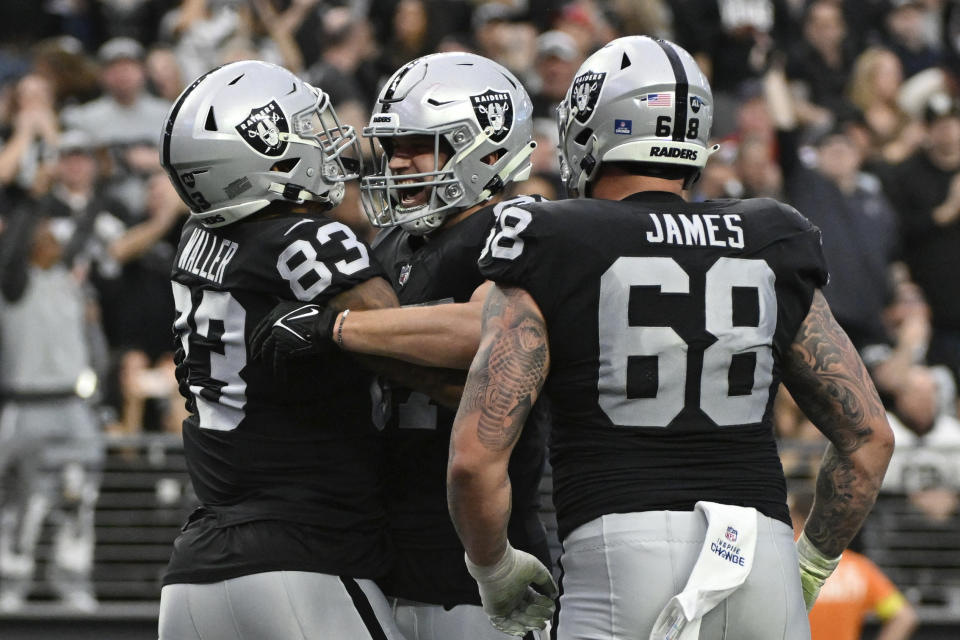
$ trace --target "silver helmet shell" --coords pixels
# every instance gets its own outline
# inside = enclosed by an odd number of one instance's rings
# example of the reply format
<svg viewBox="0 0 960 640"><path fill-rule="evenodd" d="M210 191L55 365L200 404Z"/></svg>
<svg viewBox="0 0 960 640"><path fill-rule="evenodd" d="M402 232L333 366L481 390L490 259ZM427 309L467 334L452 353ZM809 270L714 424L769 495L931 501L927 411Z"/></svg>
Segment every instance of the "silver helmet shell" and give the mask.
<svg viewBox="0 0 960 640"><path fill-rule="evenodd" d="M712 125L713 101L709 83L690 54L674 43L645 36L627 36L612 41L586 59L577 72L564 100L558 108L558 119L561 174L568 192L573 197L586 197L588 184L595 178L602 163L619 161L690 167L688 186L696 178L712 152L707 143Z"/></svg>
<svg viewBox="0 0 960 640"><path fill-rule="evenodd" d="M250 215L277 200L299 203L313 199L332 209L343 199L344 181L359 178L361 157L356 131L340 122L325 91L312 87L282 67L259 61L241 61L222 66L196 79L179 97L172 107L161 135L161 163L194 217L207 227L224 226Z"/></svg>
<svg viewBox="0 0 960 640"><path fill-rule="evenodd" d="M486 201L510 182L525 180L531 171L530 155L534 147L532 121L532 103L525 89L513 74L495 61L471 53L449 52L428 55L415 60L396 71L380 92L369 125L363 129L363 137L370 138L377 170L361 180L362 200L365 212L373 225L379 227L401 226L410 233L421 235L438 228L446 217ZM391 144L398 136L431 135L434 141L434 164L432 170L414 174L394 175L389 167ZM401 203L402 184L409 188L426 188L430 196L425 204L404 208ZM484 161L489 155L500 153L492 165ZM449 152L449 158L441 164L441 155Z"/></svg>

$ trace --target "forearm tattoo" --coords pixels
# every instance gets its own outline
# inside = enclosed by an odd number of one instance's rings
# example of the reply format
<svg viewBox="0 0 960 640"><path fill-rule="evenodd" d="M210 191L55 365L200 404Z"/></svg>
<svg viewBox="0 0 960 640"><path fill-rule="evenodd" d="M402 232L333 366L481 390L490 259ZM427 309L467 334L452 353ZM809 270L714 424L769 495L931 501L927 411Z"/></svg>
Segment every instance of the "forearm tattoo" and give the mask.
<svg viewBox="0 0 960 640"><path fill-rule="evenodd" d="M822 294L818 291L815 295L809 314L800 329L786 358L783 379L798 405L831 442L825 455L817 479L815 504L805 527L808 538L824 553L832 556L839 555L856 533L873 504L885 463L880 470L879 478L856 467L850 456L871 441L875 426L885 422L885 413L869 374L852 344L834 319Z"/></svg>
<svg viewBox="0 0 960 640"><path fill-rule="evenodd" d="M464 393L465 409L479 412L477 437L489 450L503 451L513 445L542 386L548 371L549 359L546 328L537 309L531 308L528 297L521 289L494 287L485 304L483 313L484 331L493 338L484 341L472 368Z"/></svg>

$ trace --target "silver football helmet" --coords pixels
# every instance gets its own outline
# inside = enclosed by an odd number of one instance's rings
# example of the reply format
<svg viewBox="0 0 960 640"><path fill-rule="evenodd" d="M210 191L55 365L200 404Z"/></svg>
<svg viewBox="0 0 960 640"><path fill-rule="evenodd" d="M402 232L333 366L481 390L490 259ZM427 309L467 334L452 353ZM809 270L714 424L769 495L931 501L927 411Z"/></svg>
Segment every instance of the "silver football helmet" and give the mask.
<svg viewBox="0 0 960 640"><path fill-rule="evenodd" d="M223 226L250 215L278 199L292 202L317 201L328 208L336 207L344 196L344 181L359 178L361 153L355 130L339 121L327 93L309 85L284 68L260 61L241 61L222 66L196 79L179 97L170 111L161 137L161 163L194 217L207 227Z"/></svg>
<svg viewBox="0 0 960 640"><path fill-rule="evenodd" d="M613 40L586 59L577 72L564 100L558 108L558 120L561 175L571 197L586 197L587 185L595 178L602 163L614 161L690 167L685 186L693 185L709 155L719 147L708 148L707 142L712 124L713 101L709 83L689 53L671 42L644 36L629 36Z"/></svg>
<svg viewBox="0 0 960 640"><path fill-rule="evenodd" d="M452 52L427 55L411 62L395 72L380 93L369 125L363 129L363 136L370 138L377 170L360 181L364 210L373 225L379 227L400 225L410 233L421 235L438 228L446 217L486 201L510 182L526 180L531 170L530 156L536 144L532 138L532 103L524 87L508 70L492 60L471 53ZM391 154L398 136L429 136L433 141L433 166L431 170L415 173L395 174L390 167ZM491 153L497 159L489 164ZM441 154L448 156L442 163Z"/></svg>

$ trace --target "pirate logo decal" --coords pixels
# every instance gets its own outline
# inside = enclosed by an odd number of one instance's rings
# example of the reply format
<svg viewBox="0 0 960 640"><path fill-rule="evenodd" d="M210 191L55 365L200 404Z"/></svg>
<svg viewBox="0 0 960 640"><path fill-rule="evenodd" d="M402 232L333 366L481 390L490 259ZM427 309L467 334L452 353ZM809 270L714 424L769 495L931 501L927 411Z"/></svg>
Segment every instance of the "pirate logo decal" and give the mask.
<svg viewBox="0 0 960 640"><path fill-rule="evenodd" d="M509 94L505 92L498 92L491 89L482 94L471 96L470 100L481 129L495 142L500 142L508 135L512 127L513 115L513 105Z"/></svg>
<svg viewBox="0 0 960 640"><path fill-rule="evenodd" d="M259 153L269 157L277 157L283 155L287 148L287 141L281 138L281 134L289 133L289 126L281 108L274 100L263 106L253 109L248 117L243 122L236 126L237 131L246 143Z"/></svg>
<svg viewBox="0 0 960 640"><path fill-rule="evenodd" d="M570 108L577 108L575 118L579 123L583 124L592 116L607 72L596 72L588 71L575 78L572 88L570 100Z"/></svg>

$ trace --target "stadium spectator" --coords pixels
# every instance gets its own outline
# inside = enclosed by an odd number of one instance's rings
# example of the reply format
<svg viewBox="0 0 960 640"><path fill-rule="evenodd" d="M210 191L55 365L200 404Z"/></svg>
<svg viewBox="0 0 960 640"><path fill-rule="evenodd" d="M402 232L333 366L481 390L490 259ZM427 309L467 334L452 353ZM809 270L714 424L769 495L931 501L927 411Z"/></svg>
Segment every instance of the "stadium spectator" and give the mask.
<svg viewBox="0 0 960 640"><path fill-rule="evenodd" d="M146 91L143 62L144 50L140 43L129 38L116 38L107 42L99 49L98 58L102 66L100 78L106 95L91 102L78 106L65 108L62 117L66 127L84 130L100 143L107 145L122 145L155 140L157 128L163 120L170 105L167 101L154 97Z"/></svg>
<svg viewBox="0 0 960 640"><path fill-rule="evenodd" d="M329 8L323 15L321 39L323 43L322 57L305 72L306 79L315 86L330 87L330 97L341 121L360 131L367 122L369 107L373 102L379 81L375 57L378 51L368 22L357 17L346 7Z"/></svg>
<svg viewBox="0 0 960 640"><path fill-rule="evenodd" d="M892 406L893 398L906 383L906 377L913 366L925 364L931 331L929 307L923 299L922 293L917 285L906 278L905 270L901 262L893 269L894 297L883 313L883 321L890 342L867 345L861 352L886 407ZM949 369L943 367L939 369L949 379L945 382L952 385ZM949 413L955 413L955 409L950 409Z"/></svg>
<svg viewBox="0 0 960 640"><path fill-rule="evenodd" d="M909 78L919 72L939 65L942 59L939 49L939 34L927 28L933 10L922 0L890 0L891 8L886 17L886 27L887 45L897 56L900 60L905 78Z"/></svg>
<svg viewBox="0 0 960 640"><path fill-rule="evenodd" d="M810 614L811 640L859 640L864 622L869 615L873 614L882 622L879 637L883 640L908 640L920 621L916 611L891 581L868 557L847 548L842 554L840 562L833 574L825 582ZM801 491L790 495L790 513L793 524L795 538L799 536L813 503L813 492Z"/></svg>
<svg viewBox="0 0 960 640"><path fill-rule="evenodd" d="M955 514L960 503L960 466L957 461L960 450L960 421L942 411L942 401L940 395L944 390L937 380L935 371L927 367L915 366L910 369L903 385L895 397L893 409L887 415L897 443L882 489L886 492L906 493L911 504L922 512L932 522L943 522Z"/></svg>
<svg viewBox="0 0 960 640"><path fill-rule="evenodd" d="M808 109L826 109L836 118L847 116L852 107L845 97L847 81L851 72L855 55L851 40L847 38L847 27L840 4L829 0L817 0L807 7L803 23L803 38L790 53L786 70L787 76L803 90L797 92Z"/></svg>
<svg viewBox="0 0 960 640"><path fill-rule="evenodd" d="M181 70L179 62L172 48L163 45L159 45L152 48L147 55L145 65L149 84L151 91L171 104L185 87L184 82L184 76Z"/></svg>
<svg viewBox="0 0 960 640"><path fill-rule="evenodd" d="M183 416L182 406L177 397L169 335L163 329L165 323L173 323L173 301L168 297L165 277L176 246L175 242L187 210L164 174L156 171L148 181L145 219L114 236L108 246L105 258L112 258L120 269L112 278L102 277L97 279L104 311L104 322L113 352L114 374L108 400L116 411L116 419L107 426L112 433L131 435L149 431L179 432Z"/></svg>
<svg viewBox="0 0 960 640"><path fill-rule="evenodd" d="M11 97L9 130L0 133L3 142L0 151L0 187L4 187L9 193L11 189L21 194L39 195L45 192L49 186L59 133L59 127L54 105L54 95L50 82L39 74L29 74L20 79L16 84Z"/></svg>
<svg viewBox="0 0 960 640"><path fill-rule="evenodd" d="M946 285L944 274L960 273L960 187L960 108L955 97L938 93L931 97L925 112L925 137L922 149L892 169L883 185L901 216L903 254L912 278L920 287L930 307L933 330L928 355L929 363L947 365L956 376L960 376L960 300L954 287Z"/></svg>
<svg viewBox="0 0 960 640"><path fill-rule="evenodd" d="M321 34L322 50L320 59L308 68L305 74L308 81L317 86L331 86L330 95L339 114L342 106L351 101L362 105L364 119L375 97L376 88L379 81L372 60L377 51L368 22L356 16L347 7L334 7L323 13Z"/></svg>
<svg viewBox="0 0 960 640"><path fill-rule="evenodd" d="M162 40L171 43L179 61L185 78L195 78L222 63L222 47L237 30L239 19L234 3L203 0L181 0L178 6L167 12L160 21L159 33Z"/></svg>
<svg viewBox="0 0 960 640"><path fill-rule="evenodd" d="M735 165L741 186L741 198L766 197L781 198L783 190L783 176L779 165L772 156L771 142L764 135L750 135L741 139L737 147Z"/></svg>
<svg viewBox="0 0 960 640"><path fill-rule="evenodd" d="M564 32L555 30L543 33L537 39L537 49L534 70L535 79L531 96L533 102L535 118L547 118L554 121L556 108L563 99L567 88L572 81L575 73L582 60L583 56L574 39Z"/></svg>
<svg viewBox="0 0 960 640"><path fill-rule="evenodd" d="M476 8L472 19L474 39L478 53L502 64L520 77L529 76L536 54L536 31L532 23L527 21L516 8L496 2L489 2Z"/></svg>
<svg viewBox="0 0 960 640"><path fill-rule="evenodd" d="M683 0L673 3L675 32L679 44L692 52L711 83L717 105L715 110L721 118L715 124L715 135L722 135L730 129L722 117L733 112L740 101L737 97L742 83L761 78L776 43L785 49L790 46L789 38L791 22L786 0Z"/></svg>
<svg viewBox="0 0 960 640"><path fill-rule="evenodd" d="M890 271L898 252L898 234L896 214L883 193L880 182L875 176L861 172L862 157L854 142L841 126L825 135L817 144L816 165L811 170L799 165L789 178L790 201L821 229L823 251L830 269L830 283L822 290L837 320L859 350L867 345L887 342L889 338L882 323L883 310L892 298L892 275Z"/></svg>
<svg viewBox="0 0 960 640"><path fill-rule="evenodd" d="M861 53L856 59L848 88L849 99L863 115L872 137L871 160L877 160L892 164L902 161L917 149L922 139L922 128L901 109L897 101L903 79L902 65L896 55L888 49L873 47Z"/></svg>
<svg viewBox="0 0 960 640"><path fill-rule="evenodd" d="M425 0L400 0L396 3L392 16L392 27L381 56L380 65L386 75L413 59L429 53L433 51L435 43L430 25L431 16L428 11Z"/></svg>
<svg viewBox="0 0 960 640"><path fill-rule="evenodd" d="M32 49L32 64L34 72L47 78L53 86L56 106L58 110L67 105L74 105L91 101L99 96L101 88L96 62L84 52L82 45L78 40L69 36L62 36L38 42Z"/></svg>
<svg viewBox="0 0 960 640"><path fill-rule="evenodd" d="M48 520L57 524L48 571L49 584L65 606L78 611L92 611L97 605L90 579L93 566L94 538L93 508L96 502L103 451L100 427L89 402L97 384L88 337L88 302L81 285L62 261L65 238L57 238L48 217L26 205L14 213L0 240L0 275L0 396L3 400L0 436L0 477L5 479L0 520L0 612L13 612L22 608L33 587L37 545L43 524Z"/></svg>

